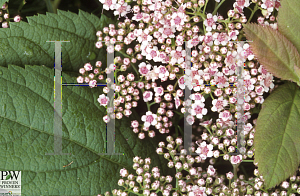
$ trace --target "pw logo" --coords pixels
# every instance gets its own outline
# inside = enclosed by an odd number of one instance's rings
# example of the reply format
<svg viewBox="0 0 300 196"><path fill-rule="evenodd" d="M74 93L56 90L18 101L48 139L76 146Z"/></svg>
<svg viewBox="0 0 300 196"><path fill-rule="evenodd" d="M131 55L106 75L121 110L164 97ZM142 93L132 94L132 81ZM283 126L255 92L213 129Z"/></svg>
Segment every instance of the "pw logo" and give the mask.
<svg viewBox="0 0 300 196"><path fill-rule="evenodd" d="M18 180L20 172L21 171L1 171L1 180L10 180L8 179L14 180Z"/></svg>

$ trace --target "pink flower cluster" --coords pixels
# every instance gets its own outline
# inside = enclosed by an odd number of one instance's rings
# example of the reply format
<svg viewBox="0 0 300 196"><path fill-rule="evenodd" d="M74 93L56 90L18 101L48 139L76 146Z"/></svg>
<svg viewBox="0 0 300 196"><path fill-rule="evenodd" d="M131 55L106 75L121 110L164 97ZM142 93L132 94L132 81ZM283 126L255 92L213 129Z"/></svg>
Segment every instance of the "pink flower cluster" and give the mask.
<svg viewBox="0 0 300 196"><path fill-rule="evenodd" d="M215 184L220 185L216 191L227 195L236 194L246 195L245 191L236 188L238 184L242 187L247 186L242 182L243 177L228 186L224 185L224 177L217 176L216 169L212 166L215 159L222 157L236 167L244 160L253 157L253 143L256 119L251 120L252 114L251 109L264 102L263 95L275 88L273 77L256 59L248 42L243 45L233 42L245 38L241 32L243 23L249 22L252 18L247 18L244 13L244 9L248 9L254 3L255 11L260 9L262 16L257 19L258 23L277 29L276 18L273 14L274 9L279 10L280 0L236 0L233 5L233 9L228 11L226 18L214 11L210 12L205 11L207 0L191 1L177 0L175 8L172 0L144 1L130 2L106 0L101 0L106 10L117 10L113 13L124 16L131 11L133 15L131 20L127 18L118 23L118 28L112 24L97 33L98 41L95 46L100 49L105 45L100 41L104 40L107 46L109 42L116 44L107 48L108 52L117 51L123 55L124 59L119 56L115 58L116 82L117 100L124 100L116 103L119 112L137 105L137 100L142 99L148 110L147 112L131 122L131 126L140 139L146 138L144 132L148 132L149 137L154 137L157 129L162 134L169 133L173 124L172 119L175 113L188 113L186 120L195 129L203 132L199 137L193 134L193 140L197 141L198 148L192 147L192 151L199 155L194 158L188 155L174 156L177 150L184 154L184 149L174 148L183 144L179 137L174 142L168 135L167 140L169 144L160 143L156 151L169 160L168 167L175 167L179 190L186 195L211 195ZM172 185L162 186L159 171L153 168L152 174L140 166L138 158L133 165L138 175L135 180L139 182L145 182L143 189L143 194L153 196L158 194L150 191L150 187L155 190L160 190L163 195L171 195ZM246 143L246 155L229 155L236 150L237 140L235 136L235 122L236 118L243 118L245 123L244 132ZM211 164L203 175L202 167L194 168L193 163L204 162L207 158ZM243 87L236 89L242 82L237 79L236 72L238 66L244 66L243 79ZM244 115L238 116L236 111L240 109L237 105L238 95L243 96ZM128 175L128 184L136 194L139 190L134 183L134 176ZM187 70L187 55L185 47L191 48L191 68ZM218 119L202 120L209 111L217 113ZM184 94L185 89L191 89L191 94L186 101ZM106 104L107 98L104 94L99 99L100 104ZM226 178L230 180L235 176L232 172L227 172ZM171 182L173 178L167 175L162 181ZM191 179L196 180L193 186L185 183ZM135 73L123 73L129 68L133 68ZM261 189L261 182L256 182L257 192ZM93 71L88 65L82 72ZM189 174L183 177L181 170L186 170ZM122 191L115 190L115 194L124 195ZM207 130L203 130L197 127L198 123ZM151 175L156 180L151 184ZM131 49L128 45L133 43L135 44ZM123 185L127 180L118 182ZM175 81L174 85L170 85L170 81ZM154 111L152 105L158 106ZM223 1L215 0L222 5ZM180 195L177 191L172 195ZM116 43L116 41L124 42L122 44ZM164 153L164 148L170 152ZM157 64L152 66L151 61ZM229 84L235 83L236 87ZM199 28L203 23L203 29ZM133 99L127 95L133 95ZM210 96L212 102L208 101ZM127 177L123 173L122 177Z"/></svg>

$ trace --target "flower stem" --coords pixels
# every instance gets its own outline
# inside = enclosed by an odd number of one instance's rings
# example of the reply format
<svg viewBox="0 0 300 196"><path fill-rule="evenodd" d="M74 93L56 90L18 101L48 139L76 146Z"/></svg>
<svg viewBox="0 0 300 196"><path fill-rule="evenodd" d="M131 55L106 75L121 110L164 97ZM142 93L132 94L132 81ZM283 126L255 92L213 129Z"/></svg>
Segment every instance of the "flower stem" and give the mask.
<svg viewBox="0 0 300 196"><path fill-rule="evenodd" d="M148 111L151 111L150 108L151 105L147 102L146 103ZM145 90L144 89L144 88L141 89L142 91L143 94Z"/></svg>
<svg viewBox="0 0 300 196"><path fill-rule="evenodd" d="M243 162L253 162L253 160L243 160Z"/></svg>
<svg viewBox="0 0 300 196"><path fill-rule="evenodd" d="M256 4L248 20L246 24L248 24L251 20L254 15L254 14L258 9L258 4Z"/></svg>
<svg viewBox="0 0 300 196"><path fill-rule="evenodd" d="M210 134L211 135L213 135L211 131L208 127L205 127L208 131Z"/></svg>
<svg viewBox="0 0 300 196"><path fill-rule="evenodd" d="M211 98L214 100L213 95L212 97L212 93L210 93Z"/></svg>
<svg viewBox="0 0 300 196"><path fill-rule="evenodd" d="M180 126L178 125L177 125L179 130L183 137L184 134Z"/></svg>
<svg viewBox="0 0 300 196"><path fill-rule="evenodd" d="M214 10L212 14L213 15L214 15L218 12L217 11L221 5L226 1L224 0L222 0L217 6Z"/></svg>
<svg viewBox="0 0 300 196"><path fill-rule="evenodd" d="M209 0L206 0L205 3L203 11L203 14L205 14L206 9L208 1Z"/></svg>
<svg viewBox="0 0 300 196"><path fill-rule="evenodd" d="M234 175L234 181L238 180L237 179L237 169L239 164L235 164L233 165Z"/></svg>

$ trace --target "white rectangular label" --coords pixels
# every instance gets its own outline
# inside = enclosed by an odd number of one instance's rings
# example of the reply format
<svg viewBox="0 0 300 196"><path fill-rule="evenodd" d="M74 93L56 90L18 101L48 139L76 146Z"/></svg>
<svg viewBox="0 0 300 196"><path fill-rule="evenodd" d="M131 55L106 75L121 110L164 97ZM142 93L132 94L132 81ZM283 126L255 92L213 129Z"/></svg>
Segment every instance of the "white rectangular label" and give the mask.
<svg viewBox="0 0 300 196"><path fill-rule="evenodd" d="M21 195L21 171L0 171L0 195L3 196L8 196Z"/></svg>

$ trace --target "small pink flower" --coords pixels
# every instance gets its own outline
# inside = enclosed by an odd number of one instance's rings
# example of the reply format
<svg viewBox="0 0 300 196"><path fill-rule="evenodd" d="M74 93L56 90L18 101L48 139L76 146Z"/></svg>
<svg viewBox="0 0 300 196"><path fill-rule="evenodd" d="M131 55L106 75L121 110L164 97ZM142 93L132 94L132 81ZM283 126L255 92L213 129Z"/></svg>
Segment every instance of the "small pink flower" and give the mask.
<svg viewBox="0 0 300 196"><path fill-rule="evenodd" d="M158 75L160 75L154 71L157 69L157 65L156 67L155 65L153 70L148 72L146 76L145 76L147 80L150 80L151 78L152 82L153 82L158 79Z"/></svg>
<svg viewBox="0 0 300 196"><path fill-rule="evenodd" d="M202 102L206 101L205 100L204 96L199 93L195 93L191 95L190 96L191 99L196 101L197 100L201 101Z"/></svg>
<svg viewBox="0 0 300 196"><path fill-rule="evenodd" d="M228 172L227 174L226 172L226 176L228 179L232 179L234 176L234 174L232 172Z"/></svg>
<svg viewBox="0 0 300 196"><path fill-rule="evenodd" d="M14 17L14 22L20 22L21 21L21 17L18 15Z"/></svg>
<svg viewBox="0 0 300 196"><path fill-rule="evenodd" d="M206 31L212 31L212 29L216 29L216 25L215 21L216 22L218 18L217 15L215 15L213 16L210 12L208 15L207 13L207 18L204 22L204 24L206 27Z"/></svg>
<svg viewBox="0 0 300 196"><path fill-rule="evenodd" d="M113 53L114 52L114 48L113 45L109 45L109 47L108 45L106 51L109 53Z"/></svg>
<svg viewBox="0 0 300 196"><path fill-rule="evenodd" d="M215 168L211 165L209 165L209 167L207 169L207 173L211 176L213 176L216 172Z"/></svg>
<svg viewBox="0 0 300 196"><path fill-rule="evenodd" d="M2 24L2 28L8 28L8 23L7 22L3 22Z"/></svg>
<svg viewBox="0 0 300 196"><path fill-rule="evenodd" d="M169 76L169 73L166 67L161 65L162 66L158 66L160 67L154 69L154 71L157 75L158 73L159 78L161 79Z"/></svg>
<svg viewBox="0 0 300 196"><path fill-rule="evenodd" d="M229 105L228 104L228 101L223 99L223 97L219 97L218 99L214 99L212 102L213 106L211 110L215 112L217 111L219 112L223 110L225 106Z"/></svg>
<svg viewBox="0 0 300 196"><path fill-rule="evenodd" d="M139 124L137 120L135 120L131 122L131 127L136 128L140 125Z"/></svg>
<svg viewBox="0 0 300 196"><path fill-rule="evenodd" d="M83 83L84 79L82 76L79 76L77 79L78 84L79 83Z"/></svg>
<svg viewBox="0 0 300 196"><path fill-rule="evenodd" d="M211 77L210 74L211 73L204 73L203 76L203 78L205 81L209 81Z"/></svg>
<svg viewBox="0 0 300 196"><path fill-rule="evenodd" d="M157 62L161 59L158 57L159 53L157 46L153 46L152 48L147 47L146 50L147 56L146 54L146 59L148 60L152 60L152 59L156 62Z"/></svg>
<svg viewBox="0 0 300 196"><path fill-rule="evenodd" d="M128 171L124 168L120 170L120 176L125 177L129 176L128 175Z"/></svg>
<svg viewBox="0 0 300 196"><path fill-rule="evenodd" d="M219 138L215 137L213 139L212 137L212 142L214 145L218 145L219 141Z"/></svg>
<svg viewBox="0 0 300 196"><path fill-rule="evenodd" d="M79 73L84 74L85 73L85 69L84 68L80 68L79 71Z"/></svg>
<svg viewBox="0 0 300 196"><path fill-rule="evenodd" d="M203 50L205 53L209 53L211 51L211 47L209 46L205 46Z"/></svg>
<svg viewBox="0 0 300 196"><path fill-rule="evenodd" d="M214 33L213 37L215 38L214 43L214 45L218 45L222 44L224 46L228 43L228 39L229 39L227 34L223 32L221 33L215 32L217 33Z"/></svg>
<svg viewBox="0 0 300 196"><path fill-rule="evenodd" d="M171 25L172 26L176 26L178 25L183 26L184 24L184 14L180 12L175 12L172 14Z"/></svg>
<svg viewBox="0 0 300 196"><path fill-rule="evenodd" d="M134 15L132 18L132 20L138 21L142 20L143 16L144 15L140 12L139 12L135 14Z"/></svg>
<svg viewBox="0 0 300 196"><path fill-rule="evenodd" d="M202 41L204 38L204 36L200 36L198 37L197 35L192 38L194 39L189 40L187 46L189 48L191 48L197 46L201 40Z"/></svg>
<svg viewBox="0 0 300 196"><path fill-rule="evenodd" d="M204 114L205 115L207 114L207 110L208 109L204 108L204 103L199 100L196 100L194 104L192 104L191 114L194 116L195 116L199 119L202 119Z"/></svg>
<svg viewBox="0 0 300 196"><path fill-rule="evenodd" d="M244 82L243 83L246 88L251 91L254 89L254 85L256 82L256 78L251 78L251 76L250 75L246 75L244 78Z"/></svg>
<svg viewBox="0 0 300 196"><path fill-rule="evenodd" d="M101 48L103 45L104 44L100 41L99 41L95 43L96 48Z"/></svg>
<svg viewBox="0 0 300 196"><path fill-rule="evenodd" d="M107 123L111 120L110 119L108 115L106 115L103 117L103 121L106 123Z"/></svg>
<svg viewBox="0 0 300 196"><path fill-rule="evenodd" d="M155 95L156 96L160 96L161 97L164 93L164 88L162 87L154 87Z"/></svg>
<svg viewBox="0 0 300 196"><path fill-rule="evenodd" d="M132 113L132 111L128 109L125 109L124 112L123 112L126 117L129 117Z"/></svg>
<svg viewBox="0 0 300 196"><path fill-rule="evenodd" d="M150 125L156 125L157 123L157 115L152 113L153 112L150 111L146 112L146 115L143 115L141 119L143 122L144 120L144 126L146 127L150 127Z"/></svg>
<svg viewBox="0 0 300 196"><path fill-rule="evenodd" d="M273 89L274 87L273 79L273 75L271 73L267 73L265 77L265 78L260 81L260 85L261 85L264 87L264 91L267 92L269 91L269 88Z"/></svg>
<svg viewBox="0 0 300 196"><path fill-rule="evenodd" d="M96 86L97 82L96 80L92 80L89 82L89 86L92 88Z"/></svg>
<svg viewBox="0 0 300 196"><path fill-rule="evenodd" d="M256 86L255 89L255 91L257 95L263 95L264 89L263 87L259 85L260 86Z"/></svg>
<svg viewBox="0 0 300 196"><path fill-rule="evenodd" d="M215 80L217 84L218 89L219 88L224 88L229 86L228 79L228 78L224 76L222 72L218 72L215 77Z"/></svg>
<svg viewBox="0 0 300 196"><path fill-rule="evenodd" d="M205 121L202 123L199 124L205 127L211 125L212 121L212 119L208 120L210 121Z"/></svg>
<svg viewBox="0 0 300 196"><path fill-rule="evenodd" d="M99 73L99 69L94 69L94 74L98 74Z"/></svg>
<svg viewBox="0 0 300 196"><path fill-rule="evenodd" d="M171 26L164 25L161 29L160 27L158 31L162 34L162 38L169 38L167 37L171 38L174 38L175 36L174 34L176 31L174 26L170 27Z"/></svg>
<svg viewBox="0 0 300 196"><path fill-rule="evenodd" d="M115 7L117 2L117 0L100 0L100 1L103 5L103 9L107 10L111 9L112 11Z"/></svg>
<svg viewBox="0 0 300 196"><path fill-rule="evenodd" d="M132 73L129 73L127 76L127 80L129 81L133 81L135 77Z"/></svg>
<svg viewBox="0 0 300 196"><path fill-rule="evenodd" d="M8 4L6 3L5 2L1 9L6 10L8 8Z"/></svg>
<svg viewBox="0 0 300 196"><path fill-rule="evenodd" d="M231 120L232 118L232 117L231 113L227 110L224 111L219 114L219 118L220 118L224 121Z"/></svg>
<svg viewBox="0 0 300 196"><path fill-rule="evenodd" d="M266 68L265 70L265 67L262 65L261 64L258 70L261 74L262 73L263 76L267 75L268 72Z"/></svg>
<svg viewBox="0 0 300 196"><path fill-rule="evenodd" d="M143 62L139 64L139 73L140 73L144 76L150 71L151 67L151 65L149 64L147 64Z"/></svg>
<svg viewBox="0 0 300 196"><path fill-rule="evenodd" d="M177 50L172 50L170 56L171 54L172 59L171 57L171 63L176 64L174 63L182 64L180 63L184 62L184 58L186 54L186 51L181 49L183 48L180 46L179 46L175 49Z"/></svg>
<svg viewBox="0 0 300 196"><path fill-rule="evenodd" d="M115 17L117 15L121 16L119 15L123 16L122 17L126 15L128 12L129 14L130 8L132 6L128 5L126 4L128 3L125 3L121 5L119 4L118 4L113 8L117 10L115 11L114 12Z"/></svg>
<svg viewBox="0 0 300 196"><path fill-rule="evenodd" d="M235 156L231 156L230 160L232 164L237 164L241 162L242 160L242 155L239 155Z"/></svg>
<svg viewBox="0 0 300 196"><path fill-rule="evenodd" d="M194 116L190 115L188 115L186 119L186 120L191 126L194 122ZM184 108L183 107L183 109L184 109Z"/></svg>
<svg viewBox="0 0 300 196"><path fill-rule="evenodd" d="M107 105L109 101L109 97L108 97L103 94L101 94L97 100L100 104L100 105L105 106Z"/></svg>
<svg viewBox="0 0 300 196"><path fill-rule="evenodd" d="M235 104L237 100L235 97L230 97L229 100L231 104Z"/></svg>
<svg viewBox="0 0 300 196"><path fill-rule="evenodd" d="M244 56L245 54L245 58L248 58L249 61L253 60L254 56L254 55L250 48L250 45L246 43L246 44L243 45L243 49L245 50Z"/></svg>
<svg viewBox="0 0 300 196"><path fill-rule="evenodd" d="M174 96L175 104L176 109L178 109L178 108L181 104L181 102L178 96L176 96L175 98Z"/></svg>
<svg viewBox="0 0 300 196"><path fill-rule="evenodd" d="M237 35L239 35L239 31L237 30L232 30L228 32L228 36L229 36L231 40L236 40L237 39Z"/></svg>
<svg viewBox="0 0 300 196"><path fill-rule="evenodd" d="M226 132L226 136L228 137L232 137L235 133L233 129L227 129Z"/></svg>
<svg viewBox="0 0 300 196"><path fill-rule="evenodd" d="M220 97L222 95L223 91L220 89L216 89L214 92L214 94L218 97Z"/></svg>
<svg viewBox="0 0 300 196"><path fill-rule="evenodd" d="M85 77L85 82L88 83L89 83L90 79L87 77Z"/></svg>
<svg viewBox="0 0 300 196"><path fill-rule="evenodd" d="M178 82L179 88L184 89L185 89L185 80L184 76L181 76L178 80Z"/></svg>
<svg viewBox="0 0 300 196"><path fill-rule="evenodd" d="M90 63L86 63L84 66L84 69L87 71L91 71L93 68L91 64Z"/></svg>
<svg viewBox="0 0 300 196"><path fill-rule="evenodd" d="M9 14L7 13L4 14L4 19L8 19L9 18Z"/></svg>
<svg viewBox="0 0 300 196"><path fill-rule="evenodd" d="M102 66L102 62L101 61L97 61L96 63L96 67L101 67Z"/></svg>
<svg viewBox="0 0 300 196"><path fill-rule="evenodd" d="M207 187L200 187L196 185L195 184L192 188L192 190L193 191L189 192L188 196L207 196L205 192L206 188Z"/></svg>
<svg viewBox="0 0 300 196"><path fill-rule="evenodd" d="M144 102L147 102L152 100L153 93L150 91L145 91L143 94L143 98Z"/></svg>
<svg viewBox="0 0 300 196"><path fill-rule="evenodd" d="M207 145L205 141L203 141L200 145L197 143L199 146L196 151L197 155L198 153L200 157L205 160L208 157L212 157L213 155L213 151L212 153L213 147L213 145L211 144Z"/></svg>
<svg viewBox="0 0 300 196"><path fill-rule="evenodd" d="M94 78L94 74L92 73L90 73L89 76L90 79L93 79Z"/></svg>
<svg viewBox="0 0 300 196"><path fill-rule="evenodd" d="M262 0L262 2L261 6L263 9L267 9L269 13L270 12L273 12L273 8L275 7L275 3L274 0Z"/></svg>
<svg viewBox="0 0 300 196"><path fill-rule="evenodd" d="M191 168L189 171L190 175L196 175L197 174L197 170L195 168Z"/></svg>

